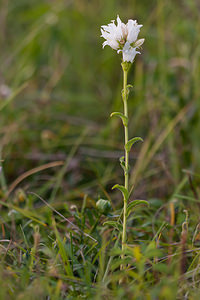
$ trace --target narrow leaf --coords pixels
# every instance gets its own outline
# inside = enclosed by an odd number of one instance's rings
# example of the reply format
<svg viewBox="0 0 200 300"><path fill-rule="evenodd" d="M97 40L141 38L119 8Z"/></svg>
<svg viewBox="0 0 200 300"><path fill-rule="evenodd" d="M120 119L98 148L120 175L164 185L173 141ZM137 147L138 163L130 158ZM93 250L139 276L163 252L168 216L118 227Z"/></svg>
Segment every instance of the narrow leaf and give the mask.
<svg viewBox="0 0 200 300"><path fill-rule="evenodd" d="M47 225L41 221L40 222L39 218L41 219L40 215L32 211L30 211L26 209L24 209L6 202L0 200L0 205L2 205L12 209L18 212L24 216L30 219L35 222L40 224L46 227Z"/></svg>
<svg viewBox="0 0 200 300"><path fill-rule="evenodd" d="M127 144L125 146L126 151L130 152L132 145L138 141L144 142L142 141L144 140L140 137L136 137L134 138L133 138L127 142Z"/></svg>
<svg viewBox="0 0 200 300"><path fill-rule="evenodd" d="M133 201L128 204L127 211L127 216L129 216L131 212L133 212L138 206L142 206L145 205L149 206L149 203L147 201L143 200L135 200Z"/></svg>
<svg viewBox="0 0 200 300"><path fill-rule="evenodd" d="M52 224L58 245L59 251L59 253L63 262L65 270L67 274L68 275L72 276L73 274L70 263L69 258L67 252L65 248L65 240L62 240L59 233L57 229L55 220L53 218L52 223Z"/></svg>
<svg viewBox="0 0 200 300"><path fill-rule="evenodd" d="M122 231L123 228L121 224L115 221L107 221L103 223L104 227L106 225L111 226L115 228L120 231Z"/></svg>
<svg viewBox="0 0 200 300"><path fill-rule="evenodd" d="M124 186L117 184L111 188L113 189L117 189L121 191L125 199L128 200L128 197L129 195L127 190Z"/></svg>
<svg viewBox="0 0 200 300"><path fill-rule="evenodd" d="M119 160L120 160L120 164L122 168L124 171L125 173L126 171L126 169L124 157L123 155Z"/></svg>
<svg viewBox="0 0 200 300"><path fill-rule="evenodd" d="M120 112L114 112L112 113L111 113L110 117L116 116L121 118L122 121L125 127L126 126L128 125L128 119L125 115Z"/></svg>

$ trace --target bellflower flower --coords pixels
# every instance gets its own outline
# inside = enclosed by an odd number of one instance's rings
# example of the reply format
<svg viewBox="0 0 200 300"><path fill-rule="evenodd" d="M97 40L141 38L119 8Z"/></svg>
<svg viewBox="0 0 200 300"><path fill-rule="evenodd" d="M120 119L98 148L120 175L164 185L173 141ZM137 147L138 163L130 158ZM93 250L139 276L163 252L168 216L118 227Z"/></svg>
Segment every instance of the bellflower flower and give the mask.
<svg viewBox="0 0 200 300"><path fill-rule="evenodd" d="M114 19L111 24L101 26L101 33L102 33L101 37L102 37L106 40L103 44L103 48L107 45L111 47L112 49L117 50L117 54L118 53L122 52L123 60L125 62L130 62L132 63L137 53L141 53L136 50L143 44L144 40L145 39L141 39L137 40L140 30L140 28L144 25L138 25L136 20L128 20L127 24L124 24L119 17L118 15L117 18L117 24L116 26Z"/></svg>

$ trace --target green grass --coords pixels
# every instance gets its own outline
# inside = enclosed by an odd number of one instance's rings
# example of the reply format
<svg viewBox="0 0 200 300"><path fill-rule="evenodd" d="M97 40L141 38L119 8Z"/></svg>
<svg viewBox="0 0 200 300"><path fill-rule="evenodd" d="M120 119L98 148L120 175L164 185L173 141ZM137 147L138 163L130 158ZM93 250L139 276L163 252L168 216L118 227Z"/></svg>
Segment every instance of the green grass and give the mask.
<svg viewBox="0 0 200 300"><path fill-rule="evenodd" d="M25 0L14 1L2 0L0 4L0 150L1 171L0 176L0 203L1 207L0 222L0 299L96 299L132 299L143 300L200 299L199 281L200 229L199 223L200 203L200 138L200 34L199 3L194 0L157 0L125 1L113 0L75 1ZM138 55L129 75L129 83L134 86L129 98L130 126L130 137L141 136L145 142L136 144L131 154L131 165L130 180L133 191L130 201L140 199L149 201L149 208L144 206L131 213L128 220L128 246L125 260L121 260L121 224L119 218L122 206L121 192L112 189L113 184L123 184L123 174L118 161L123 154L123 130L120 120L108 117L112 111L122 111L121 95L122 75L119 56L107 46L103 51L100 35L100 26L115 18L118 13L124 22L129 18L136 18L143 26L140 36L145 38L142 55ZM111 200L113 209L111 216L102 216L96 208L96 203L99 198ZM129 268L120 271L120 264L126 264ZM111 221L119 221L113 230Z"/></svg>

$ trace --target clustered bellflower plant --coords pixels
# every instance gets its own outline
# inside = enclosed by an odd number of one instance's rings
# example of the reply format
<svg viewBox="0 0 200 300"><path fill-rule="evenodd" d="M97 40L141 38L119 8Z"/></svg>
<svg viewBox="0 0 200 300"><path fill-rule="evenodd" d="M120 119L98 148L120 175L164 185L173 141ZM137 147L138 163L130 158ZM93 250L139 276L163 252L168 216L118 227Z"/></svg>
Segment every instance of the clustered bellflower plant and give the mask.
<svg viewBox="0 0 200 300"><path fill-rule="evenodd" d="M122 95L124 107L124 112L113 112L110 116L116 116L121 118L124 127L125 145L124 144L125 152L125 156L120 158L120 163L124 171L124 185L117 184L112 188L117 188L122 192L123 196L124 203L123 210L123 221L122 244L122 259L124 256L124 251L126 246L127 234L127 218L129 214L131 209L136 205L140 204L147 204L147 202L142 200L132 201L134 202L129 203L130 194L129 185L129 153L131 149L133 144L138 141L142 141L142 138L138 137L133 138L129 140L128 123L129 120L128 115L128 100L129 90L131 86L127 84L127 80L128 72L131 66L134 61L136 54L141 54L137 50L141 47L144 42L144 39L138 39L138 37L140 30L143 25L139 25L136 20L129 20L125 25L117 15L117 24L116 26L114 19L110 24L101 26L101 35L105 40L103 43L103 48L107 45L116 50L118 54L122 54L122 63L121 63L123 71L123 86Z"/></svg>

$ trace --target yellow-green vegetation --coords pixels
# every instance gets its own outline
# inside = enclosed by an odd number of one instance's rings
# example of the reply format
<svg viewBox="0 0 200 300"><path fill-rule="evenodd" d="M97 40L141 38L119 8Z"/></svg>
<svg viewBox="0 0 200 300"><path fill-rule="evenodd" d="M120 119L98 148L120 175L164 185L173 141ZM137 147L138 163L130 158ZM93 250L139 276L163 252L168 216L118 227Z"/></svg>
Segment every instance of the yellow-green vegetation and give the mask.
<svg viewBox="0 0 200 300"><path fill-rule="evenodd" d="M200 144L200 35L199 0L124 0L1 0L0 5L0 202L0 300L12 300L111 299L146 300L200 299ZM127 208L126 246L122 254L121 242L123 226L123 202L119 191L111 188L117 183L123 185L125 177L118 161L124 154L124 133L120 118L110 118L110 112L122 112L121 88L123 83L123 75L120 67L121 57L108 47L103 50L99 27L119 15L125 22L129 19L136 19L143 25L141 37L145 37L145 46L129 71L128 83L134 86L129 92L128 104L129 110L129 137L140 136L145 142L135 144L129 155L129 186L130 198Z"/></svg>

